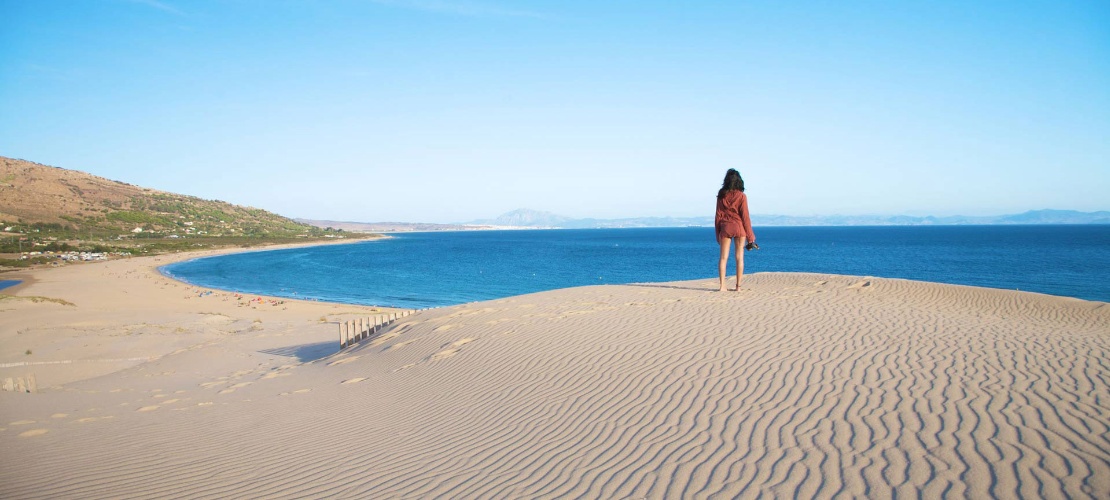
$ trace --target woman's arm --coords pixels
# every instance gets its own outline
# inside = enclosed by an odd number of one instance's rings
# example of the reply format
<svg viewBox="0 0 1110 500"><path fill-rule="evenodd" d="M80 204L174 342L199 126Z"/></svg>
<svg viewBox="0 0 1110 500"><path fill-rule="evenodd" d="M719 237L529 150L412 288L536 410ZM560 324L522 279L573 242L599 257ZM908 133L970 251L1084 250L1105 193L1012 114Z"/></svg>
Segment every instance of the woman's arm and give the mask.
<svg viewBox="0 0 1110 500"><path fill-rule="evenodd" d="M743 226L748 239L748 243L753 243L757 240L752 229L748 208L747 199L746 195L742 195L740 206L740 214Z"/></svg>

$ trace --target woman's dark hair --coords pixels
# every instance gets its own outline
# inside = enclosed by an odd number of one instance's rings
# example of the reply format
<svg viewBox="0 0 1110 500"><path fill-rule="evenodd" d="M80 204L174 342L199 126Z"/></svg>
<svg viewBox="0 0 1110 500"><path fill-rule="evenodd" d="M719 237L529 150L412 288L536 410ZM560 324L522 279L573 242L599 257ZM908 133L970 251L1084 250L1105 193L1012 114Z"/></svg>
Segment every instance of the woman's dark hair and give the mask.
<svg viewBox="0 0 1110 500"><path fill-rule="evenodd" d="M738 171L734 169L729 169L726 173L722 186L717 196L719 198L723 198L728 191L737 190L743 192L745 189L743 180Z"/></svg>

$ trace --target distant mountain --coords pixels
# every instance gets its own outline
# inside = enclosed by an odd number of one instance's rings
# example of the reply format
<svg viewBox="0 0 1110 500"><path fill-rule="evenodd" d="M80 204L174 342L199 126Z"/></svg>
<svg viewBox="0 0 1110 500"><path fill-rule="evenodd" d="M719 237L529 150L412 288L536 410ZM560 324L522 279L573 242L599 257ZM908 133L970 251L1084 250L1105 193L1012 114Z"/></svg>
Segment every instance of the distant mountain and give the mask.
<svg viewBox="0 0 1110 500"><path fill-rule="evenodd" d="M343 231L376 233L383 232L414 232L471 230L476 229L492 229L492 227L456 224L420 223L392 222L372 222L368 223L345 221L303 219L293 219L298 222L311 225L318 228L330 228Z"/></svg>
<svg viewBox="0 0 1110 500"><path fill-rule="evenodd" d="M752 215L753 223L757 225L770 226L849 226L924 225L1002 225L1025 224L1110 224L1110 212L1105 211L1093 212L1082 212L1067 210L1046 210L1027 211L1021 214L990 216L948 216L944 217L928 216L917 217L913 216L815 216L807 217L767 215Z"/></svg>
<svg viewBox="0 0 1110 500"><path fill-rule="evenodd" d="M1021 214L1001 216L998 223L1011 224L1110 224L1110 212L1106 211L1092 212L1087 213L1067 210L1046 210L1029 211Z"/></svg>
<svg viewBox="0 0 1110 500"><path fill-rule="evenodd" d="M866 215L844 216L840 215L818 216L752 215L753 225L760 226L882 226L905 225L988 225L1011 224L1110 224L1110 211L1082 212L1067 210L1046 210L1027 211L1021 214L990 216L948 216L944 217L926 216L872 216ZM474 221L466 224L544 228L580 229L591 228L675 227L698 226L712 226L713 216L685 217L656 217L609 219L586 218L576 219L551 213L525 209L519 209L507 213L495 219Z"/></svg>
<svg viewBox="0 0 1110 500"><path fill-rule="evenodd" d="M472 221L463 224L505 227L579 229L592 228L660 227L704 226L712 224L712 217L696 217L686 218L664 217L652 217L617 219L601 219L591 218L577 219L548 212L526 209L522 208L508 212L494 219L484 219Z"/></svg>
<svg viewBox="0 0 1110 500"><path fill-rule="evenodd" d="M535 227L558 228L565 227L574 220L568 217L557 215L552 213L521 208L501 215L495 219L473 221L467 224L474 225L505 226L526 227Z"/></svg>
<svg viewBox="0 0 1110 500"><path fill-rule="evenodd" d="M636 228L659 227L671 227L712 226L714 217L702 216L700 217L651 217L616 219L598 219L590 218L569 220L561 227L578 229L595 228Z"/></svg>

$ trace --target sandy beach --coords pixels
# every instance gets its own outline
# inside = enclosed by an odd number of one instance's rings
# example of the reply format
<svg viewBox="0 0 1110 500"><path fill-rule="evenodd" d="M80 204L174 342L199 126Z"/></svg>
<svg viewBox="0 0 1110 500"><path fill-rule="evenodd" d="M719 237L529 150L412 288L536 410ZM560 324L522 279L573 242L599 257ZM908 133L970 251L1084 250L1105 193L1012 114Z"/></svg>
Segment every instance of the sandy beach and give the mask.
<svg viewBox="0 0 1110 500"><path fill-rule="evenodd" d="M163 277L155 269L182 255L128 259L29 272L30 282L5 292L22 298L0 300L0 378L35 376L36 393L0 392L0 498L222 497L515 498L890 497L894 495L1053 498L1110 498L1110 309L1107 304L1030 293L878 278L763 272L745 277L743 292L715 293L716 280L572 288L418 312L351 348L338 353L338 321L375 314L374 308L249 296L201 289Z"/></svg>

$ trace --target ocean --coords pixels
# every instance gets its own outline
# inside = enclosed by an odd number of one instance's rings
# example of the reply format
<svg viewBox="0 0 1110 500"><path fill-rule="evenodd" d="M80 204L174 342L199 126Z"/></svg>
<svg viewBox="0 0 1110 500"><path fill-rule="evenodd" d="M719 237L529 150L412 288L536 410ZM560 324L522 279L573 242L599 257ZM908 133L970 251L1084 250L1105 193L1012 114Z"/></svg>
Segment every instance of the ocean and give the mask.
<svg viewBox="0 0 1110 500"><path fill-rule="evenodd" d="M253 252L197 259L165 266L162 272L176 279L203 286L245 293L356 304L412 308L444 306L575 286L715 278L719 250L711 227L677 228L474 231L393 234L391 238L348 244ZM1034 226L755 227L760 250L745 253L745 273L787 271L885 277L1028 291L1110 302L1110 225Z"/></svg>

